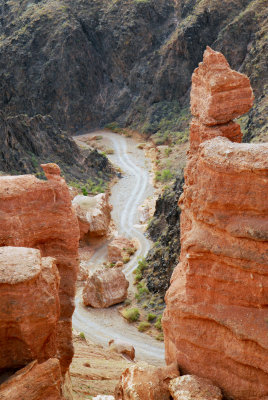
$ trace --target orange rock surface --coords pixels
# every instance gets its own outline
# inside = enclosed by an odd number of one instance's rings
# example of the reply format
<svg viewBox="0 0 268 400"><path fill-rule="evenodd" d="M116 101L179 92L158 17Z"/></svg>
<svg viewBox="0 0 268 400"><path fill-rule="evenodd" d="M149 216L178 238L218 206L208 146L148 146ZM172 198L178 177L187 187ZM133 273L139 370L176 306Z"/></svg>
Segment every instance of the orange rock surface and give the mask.
<svg viewBox="0 0 268 400"><path fill-rule="evenodd" d="M248 144L234 143L225 137L217 137L208 141L203 137L203 126L199 130L201 138L197 139L199 120L194 122L195 130L195 142L191 147L190 155L185 171L185 181L184 192L180 199L181 215L181 251L180 262L174 271L166 298L167 307L162 321L164 330L167 363L177 361L183 373L188 373L211 379L214 384L220 387L227 396L239 400L266 400L268 395L268 208L268 144ZM212 83L214 74L219 85L217 68L212 67L210 71L206 65L206 72ZM247 80L229 72L226 79L237 76L239 84L244 81L247 87ZM236 109L236 101L231 95L230 100ZM208 82L200 81L203 86L208 90ZM211 128L222 131L222 124ZM216 53L216 61L224 58ZM224 61L222 71L229 68ZM193 82L197 83L195 70ZM209 49L209 57L215 57ZM201 97L202 86L198 89ZM238 87L233 80L233 87ZM223 71L220 76L224 79Z"/></svg>
<svg viewBox="0 0 268 400"><path fill-rule="evenodd" d="M199 119L202 124L210 125L224 124L245 113L252 107L254 98L249 79L246 75L242 74L231 69L226 59L221 53L214 51L208 47L204 53L203 61L195 70L192 76L191 105L191 111L193 115Z"/></svg>
<svg viewBox="0 0 268 400"><path fill-rule="evenodd" d="M26 367L20 370L14 375L0 386L0 399L3 400L63 400L61 393L61 374L60 365L58 359L52 358L41 364L39 364L35 361L30 364Z"/></svg>
<svg viewBox="0 0 268 400"><path fill-rule="evenodd" d="M120 236L113 239L113 240L108 246L108 260L113 263L120 261L123 261L124 259L128 259L130 255L131 255L136 251L136 247L132 240Z"/></svg>
<svg viewBox="0 0 268 400"><path fill-rule="evenodd" d="M115 390L115 400L170 400L170 395L168 387L170 380L179 376L179 372L176 366L176 364L165 367L160 367L158 368L150 365L144 362L140 362L131 366L124 371Z"/></svg>
<svg viewBox="0 0 268 400"><path fill-rule="evenodd" d="M59 292L60 302L60 318L57 325L56 340L57 347L63 373L67 370L73 355L71 324L71 319L74 308L75 282L77 273L78 257L79 228L76 215L72 208L69 191L64 179L60 177L60 168L53 163L42 166L49 181L42 181L31 175L17 176L6 176L0 177L0 246L7 246L26 247L39 249L42 257L50 256L55 258L60 277L60 288Z"/></svg>
<svg viewBox="0 0 268 400"><path fill-rule="evenodd" d="M108 232L109 226L111 219L111 210L112 208L109 204L108 197L109 199L108 193L101 193L95 196L89 196L77 195L72 201L73 206L76 212L78 218L80 231L80 239L84 239L88 236L92 237L105 236Z"/></svg>
<svg viewBox="0 0 268 400"><path fill-rule="evenodd" d="M41 361L45 360L56 355L57 350L56 341L56 329L60 311L59 298L58 294L59 286L59 274L55 264L55 260L50 257L41 258L40 251L33 249L7 246L0 248L0 296L1 300L0 317L0 370L7 368L14 368L27 364L34 359Z"/></svg>
<svg viewBox="0 0 268 400"><path fill-rule="evenodd" d="M192 375L185 375L171 380L169 384L169 388L171 395L174 400L222 400L222 395L220 389L214 386L210 380L202 378Z"/></svg>
<svg viewBox="0 0 268 400"><path fill-rule="evenodd" d="M125 277L124 273L119 269L111 268L109 269L103 269L97 270L92 274L89 277L85 286L83 290L83 301L86 306L90 306L96 308L105 308L123 301L127 298L128 289L129 283Z"/></svg>

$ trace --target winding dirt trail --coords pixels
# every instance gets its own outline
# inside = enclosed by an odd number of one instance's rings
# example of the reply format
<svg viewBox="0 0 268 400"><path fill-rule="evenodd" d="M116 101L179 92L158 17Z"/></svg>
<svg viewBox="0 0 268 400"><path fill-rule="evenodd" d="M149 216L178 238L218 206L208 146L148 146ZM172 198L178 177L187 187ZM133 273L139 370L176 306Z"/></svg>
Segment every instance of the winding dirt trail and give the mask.
<svg viewBox="0 0 268 400"><path fill-rule="evenodd" d="M139 223L139 217L138 208L148 196L152 195L154 190L151 183L150 168L150 161L146 159L143 151L137 148L137 143L132 139L110 132L104 131L100 131L89 134L74 137L77 143L85 145L85 143L79 141L80 138L101 135L105 144L114 150L114 154L108 156L111 162L122 170L123 176L113 187L111 193L110 202L113 206L112 217L116 225L119 234L131 238L137 238L140 245L135 255L125 267L123 271L130 282L132 282L132 273L137 265L137 258L145 256L151 246L151 242L144 236L142 227ZM85 336L94 342L102 345L107 346L109 339L118 339L131 344L135 347L137 360L145 360L152 364L157 365L164 364L164 345L148 335L141 333L133 326L127 323L119 314L116 305L107 309L96 309L84 307L81 298L81 288L76 295L76 307L73 316L73 326L77 331L84 332ZM105 260L107 253L107 242L96 251L90 261L94 263L100 264Z"/></svg>

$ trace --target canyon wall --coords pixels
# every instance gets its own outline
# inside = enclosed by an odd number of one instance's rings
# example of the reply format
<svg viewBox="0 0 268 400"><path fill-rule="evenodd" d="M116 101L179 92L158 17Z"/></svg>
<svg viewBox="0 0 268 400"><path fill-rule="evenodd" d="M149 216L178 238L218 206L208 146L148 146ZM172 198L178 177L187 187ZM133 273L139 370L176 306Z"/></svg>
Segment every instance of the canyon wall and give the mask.
<svg viewBox="0 0 268 400"><path fill-rule="evenodd" d="M23 366L36 359L43 360L53 356L59 359L63 376L67 370L73 357L71 318L74 308L75 285L78 265L78 254L79 228L77 218L72 208L69 191L64 179L60 177L60 168L55 164L47 164L42 166L48 180L42 181L31 175L0 177L0 246L9 246L1 248L1 253L10 250L10 258L5 261L6 265L11 265L12 258L15 258L17 250L10 246L38 249L31 252L39 251L43 261L38 263L38 255L35 256L35 262L31 261L27 264L27 253L25 249L17 257L17 268L23 269L23 263L26 263L25 270L29 267L30 274L34 273L31 268L41 268L39 264L49 263L55 276L54 283L52 277L41 278L47 282L41 287L35 286L36 294L32 287L27 283L30 278L30 284L33 278L23 277L25 286L21 290L25 298L21 305L19 299L17 306L12 308L12 299L8 302L9 287L3 288L8 303L3 302L3 314L6 307L16 314L21 306L24 314L20 315L19 321L15 317L12 323L5 320L7 324L2 332L1 343L11 343L7 348L23 348L22 343L26 343L24 355L10 366ZM40 297L44 301L43 288L46 292L48 300L50 292L57 290L52 285L57 285L58 273L60 277L59 294L55 293L48 302L38 304ZM30 312L26 306L31 299L33 309L36 308L36 317L34 311ZM21 357L14 350L14 359ZM20 331L20 336L14 334L16 329ZM2 361L0 368L8 366ZM4 271L1 270L1 279L4 279ZM27 316L25 321L21 321L23 315ZM7 282L11 285L14 289L14 282ZM53 308L53 313L46 312ZM43 337L48 338L45 344ZM18 264L21 256L21 266ZM16 294L9 294L15 298ZM23 328L18 329L21 323ZM48 317L47 323L43 321ZM33 332L29 332L30 326Z"/></svg>
<svg viewBox="0 0 268 400"><path fill-rule="evenodd" d="M241 144L240 126L231 120L248 111L252 105L253 95L248 78L244 75L231 70L223 55L208 48L204 54L204 60L194 72L192 79L191 110L194 117L191 125L189 158L186 166L184 191L179 202L181 209L181 251L180 262L174 271L166 298L167 307L162 321L164 330L167 363L177 361L182 372L193 374L210 379L222 389L227 398L243 400L268 399L268 225L268 144Z"/></svg>

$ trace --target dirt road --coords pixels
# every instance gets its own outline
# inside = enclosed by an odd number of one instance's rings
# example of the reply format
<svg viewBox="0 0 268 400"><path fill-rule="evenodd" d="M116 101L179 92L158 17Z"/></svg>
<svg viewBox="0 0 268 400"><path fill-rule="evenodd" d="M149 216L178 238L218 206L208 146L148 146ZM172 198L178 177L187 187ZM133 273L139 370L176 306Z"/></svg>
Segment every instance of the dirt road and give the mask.
<svg viewBox="0 0 268 400"><path fill-rule="evenodd" d="M97 134L103 137L102 141L110 148L114 150L114 154L108 155L111 162L122 170L122 178L113 186L110 201L113 206L112 216L120 235L131 238L137 238L140 245L135 255L125 267L124 272L127 278L132 282L132 273L137 265L137 258L145 256L152 244L144 235L142 227L139 223L139 215L138 208L144 201L149 196L153 194L152 177L150 174L150 161L146 159L143 150L137 148L137 143L132 139L111 132L101 131L79 136L73 137L79 145L81 143L85 146L84 142L79 142L79 139L92 136ZM99 344L106 345L110 339L120 339L133 345L136 350L136 359L145 360L152 364L158 365L164 363L164 345L146 334L138 332L136 328L125 321L119 314L116 306L105 309L95 309L88 307L84 307L81 298L81 290L77 293L76 300L76 306L73 318L73 325L76 330L82 332L91 340ZM101 264L105 260L107 253L107 243L95 252L90 262Z"/></svg>

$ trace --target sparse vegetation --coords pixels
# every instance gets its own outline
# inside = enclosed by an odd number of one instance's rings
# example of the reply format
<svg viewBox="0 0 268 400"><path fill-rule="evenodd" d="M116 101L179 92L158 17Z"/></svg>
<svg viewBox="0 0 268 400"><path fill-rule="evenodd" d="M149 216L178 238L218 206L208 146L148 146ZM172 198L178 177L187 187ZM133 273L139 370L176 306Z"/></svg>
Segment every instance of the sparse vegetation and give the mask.
<svg viewBox="0 0 268 400"><path fill-rule="evenodd" d="M162 319L162 315L158 316L158 317L154 325L156 329L160 330L161 332L162 330L162 325L161 321Z"/></svg>
<svg viewBox="0 0 268 400"><path fill-rule="evenodd" d="M140 312L139 312L138 308L129 308L131 309L127 309L123 310L122 314L124 318L128 320L128 322L134 322L138 320L140 316Z"/></svg>
<svg viewBox="0 0 268 400"><path fill-rule="evenodd" d="M174 174L168 169L165 169L161 171L156 171L155 176L155 180L158 182L166 182L172 180L174 178Z"/></svg>
<svg viewBox="0 0 268 400"><path fill-rule="evenodd" d="M81 339L85 339L85 335L84 332L80 332L79 335Z"/></svg>
<svg viewBox="0 0 268 400"><path fill-rule="evenodd" d="M138 327L138 330L141 332L143 332L147 330L151 327L151 324L149 322L143 321L142 323L141 321Z"/></svg>
<svg viewBox="0 0 268 400"><path fill-rule="evenodd" d="M156 315L152 313L149 313L147 316L148 323L149 322L151 322L155 320L156 319Z"/></svg>

